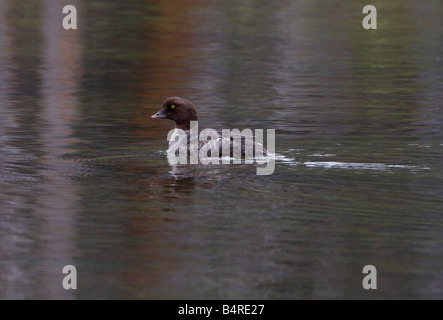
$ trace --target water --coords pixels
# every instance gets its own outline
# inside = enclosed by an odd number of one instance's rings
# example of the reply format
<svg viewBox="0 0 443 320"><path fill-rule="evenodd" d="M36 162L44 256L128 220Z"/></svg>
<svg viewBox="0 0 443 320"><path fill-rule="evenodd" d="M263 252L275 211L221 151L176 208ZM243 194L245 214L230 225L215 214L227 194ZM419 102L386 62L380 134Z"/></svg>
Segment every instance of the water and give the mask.
<svg viewBox="0 0 443 320"><path fill-rule="evenodd" d="M61 27L63 1L14 1L0 0L0 299L117 299L323 299L398 299L443 298L443 165L443 82L442 3L438 1L374 1L379 17L377 31L365 31L361 26L363 1L211 1L191 1L184 7L181 1L70 1L78 8L79 30L64 31ZM201 128L276 129L276 152L286 158L277 161L273 175L257 177L254 165L169 167L166 157L166 134L174 125L167 120L150 120L166 97L177 95L190 99L198 106ZM62 267L71 264L78 270L78 290L63 290ZM378 290L362 289L364 265L374 265L378 272Z"/></svg>

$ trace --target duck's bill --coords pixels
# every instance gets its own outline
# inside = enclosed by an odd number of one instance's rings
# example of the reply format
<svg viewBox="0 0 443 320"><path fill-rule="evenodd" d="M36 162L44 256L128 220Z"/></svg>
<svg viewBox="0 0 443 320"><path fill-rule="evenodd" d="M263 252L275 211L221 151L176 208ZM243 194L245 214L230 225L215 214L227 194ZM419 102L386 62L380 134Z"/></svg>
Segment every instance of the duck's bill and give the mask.
<svg viewBox="0 0 443 320"><path fill-rule="evenodd" d="M155 114L150 117L153 119L160 119L165 118L167 117L163 110L163 109L161 110Z"/></svg>

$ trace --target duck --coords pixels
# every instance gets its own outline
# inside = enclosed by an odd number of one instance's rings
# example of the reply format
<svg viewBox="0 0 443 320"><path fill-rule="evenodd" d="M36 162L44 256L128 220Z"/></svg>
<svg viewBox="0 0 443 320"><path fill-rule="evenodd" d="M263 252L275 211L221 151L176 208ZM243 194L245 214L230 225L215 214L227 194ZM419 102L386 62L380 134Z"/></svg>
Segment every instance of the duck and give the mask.
<svg viewBox="0 0 443 320"><path fill-rule="evenodd" d="M197 110L194 104L190 101L180 97L170 97L165 99L160 110L150 117L153 119L168 119L175 122L175 129L182 129L187 135L187 150L189 155L190 149L190 141L191 121L198 121L199 118ZM213 147L215 143L219 148L219 156L221 157L223 150L229 148L230 152L228 156L232 158L240 153L242 159L251 154L246 153L252 150L252 154L267 157L269 152L259 143L254 141L248 137L232 134L229 138L223 137L221 133L217 132L217 136L214 140L211 136L210 140L198 142L198 150L205 148L210 149L210 143ZM169 148L171 149L176 140L172 138L169 142ZM208 156L212 156L211 155L209 150Z"/></svg>

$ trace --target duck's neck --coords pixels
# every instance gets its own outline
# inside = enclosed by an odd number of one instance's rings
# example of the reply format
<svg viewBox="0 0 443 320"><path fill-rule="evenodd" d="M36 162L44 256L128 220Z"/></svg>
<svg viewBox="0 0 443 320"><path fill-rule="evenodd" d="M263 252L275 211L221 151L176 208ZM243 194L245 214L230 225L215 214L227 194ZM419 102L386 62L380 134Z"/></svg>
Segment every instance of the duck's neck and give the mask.
<svg viewBox="0 0 443 320"><path fill-rule="evenodd" d="M181 129L185 131L189 131L190 129L190 122L193 121L198 121L198 118L188 121L178 122L176 120L175 124L176 129Z"/></svg>
<svg viewBox="0 0 443 320"><path fill-rule="evenodd" d="M188 121L180 123L178 123L176 121L176 129L181 129L185 131L189 131L190 129L190 122Z"/></svg>

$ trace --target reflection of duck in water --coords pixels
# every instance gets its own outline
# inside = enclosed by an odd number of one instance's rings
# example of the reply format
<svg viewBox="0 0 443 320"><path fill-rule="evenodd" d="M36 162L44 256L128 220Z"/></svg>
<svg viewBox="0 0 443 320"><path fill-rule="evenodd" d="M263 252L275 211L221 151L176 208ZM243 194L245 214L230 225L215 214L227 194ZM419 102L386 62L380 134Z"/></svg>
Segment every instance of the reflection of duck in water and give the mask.
<svg viewBox="0 0 443 320"><path fill-rule="evenodd" d="M216 133L215 137L210 135L210 140L202 141L198 141L198 151L204 148L208 151L207 155L211 157L211 150L216 150L217 146L219 150L218 154L219 156L223 154L223 149L229 150L229 155L231 158L236 155L240 154L243 159L246 156L267 156L268 154L267 150L260 144L242 135L231 134L229 137L222 137L221 133ZM189 155L190 147L190 141L191 121L198 121L198 116L197 111L192 102L179 97L170 97L165 100L161 110L151 117L154 119L169 119L175 121L176 129L182 129L187 135L187 149ZM182 142L178 136L174 133L171 138L169 144L170 150L177 142L180 143ZM174 149L177 150L176 146Z"/></svg>

